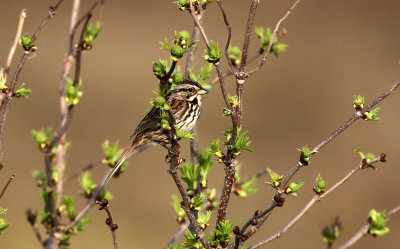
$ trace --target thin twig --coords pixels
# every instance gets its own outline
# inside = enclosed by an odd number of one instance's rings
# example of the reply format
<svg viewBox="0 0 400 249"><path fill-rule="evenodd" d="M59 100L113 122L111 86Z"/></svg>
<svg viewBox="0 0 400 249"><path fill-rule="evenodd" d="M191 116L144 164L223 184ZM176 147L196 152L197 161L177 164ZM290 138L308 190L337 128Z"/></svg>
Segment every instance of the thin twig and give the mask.
<svg viewBox="0 0 400 249"><path fill-rule="evenodd" d="M106 220L106 224L109 228L111 232L113 240L113 243L114 249L118 249L118 245L117 241L116 234L115 230L118 229L118 225L114 223L113 224L113 220L111 212L109 208L109 203L107 199L105 199L101 202L97 201L96 204L99 204L99 210L105 210L108 216L108 217Z"/></svg>
<svg viewBox="0 0 400 249"><path fill-rule="evenodd" d="M0 194L0 199L2 198L6 190L13 179L14 179L15 175L12 175L9 179L6 184L3 188L2 192Z"/></svg>
<svg viewBox="0 0 400 249"><path fill-rule="evenodd" d="M223 7L222 6L222 0L217 0L219 7L224 19L224 21L228 31L226 44L224 50L225 55L228 62L230 72L235 73L235 69L233 65L231 59L230 61L229 50L228 52L229 48L231 39L231 35L232 31L231 26L228 20L227 16Z"/></svg>
<svg viewBox="0 0 400 249"><path fill-rule="evenodd" d="M350 247L356 243L356 242L369 233L369 231L371 224L367 223L368 224L363 225L359 231L349 240L345 243L338 248L340 249L346 249ZM392 209L388 212L386 213L385 218L387 218L395 214L400 211L400 205Z"/></svg>
<svg viewBox="0 0 400 249"><path fill-rule="evenodd" d="M289 9L284 16L280 19L276 25L271 38L271 42L270 42L266 51L261 61L257 66L256 68L246 73L247 75L248 76L249 76L256 72L263 66L269 55L272 49L273 42L278 34L279 28L282 22L286 20L289 15L290 15L297 5L301 0L296 0L292 6Z"/></svg>
<svg viewBox="0 0 400 249"><path fill-rule="evenodd" d="M348 173L340 180L329 189L327 191L320 195L315 195L305 206L284 228L272 235L268 238L259 242L254 245L249 247L248 249L254 249L266 244L270 242L275 239L279 238L284 234L299 220L303 217L306 212L318 202L320 201L326 196L332 192L340 186L350 178L354 174L362 169L363 163L359 164L353 169ZM379 160L380 159L376 158L372 160L368 163L371 165L379 161Z"/></svg>
<svg viewBox="0 0 400 249"><path fill-rule="evenodd" d="M24 23L26 16L26 9L23 9L20 14L18 26L15 38L11 48L9 54L7 58L6 65L5 67L3 76L5 81L7 81L8 76L10 68L14 55L16 48L20 39Z"/></svg>

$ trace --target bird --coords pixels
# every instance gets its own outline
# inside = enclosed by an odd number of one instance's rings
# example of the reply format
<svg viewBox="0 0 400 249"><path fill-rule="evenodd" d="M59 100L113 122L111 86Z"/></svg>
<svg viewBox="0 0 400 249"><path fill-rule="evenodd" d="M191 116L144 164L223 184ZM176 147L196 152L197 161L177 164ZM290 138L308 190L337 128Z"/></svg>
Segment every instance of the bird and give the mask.
<svg viewBox="0 0 400 249"><path fill-rule="evenodd" d="M199 83L185 78L181 83L173 87L169 94L165 98L173 114L177 128L187 133L191 131L195 125L200 115L202 107L202 103L201 100L203 95L209 93ZM168 145L171 144L169 131L163 128L161 123L162 117L162 110L155 106L154 106L138 125L130 137L130 139L134 138L131 145L118 161L112 171L108 174L104 186L108 183L112 177L118 170L134 149L146 144L152 143L159 144L168 149Z"/></svg>

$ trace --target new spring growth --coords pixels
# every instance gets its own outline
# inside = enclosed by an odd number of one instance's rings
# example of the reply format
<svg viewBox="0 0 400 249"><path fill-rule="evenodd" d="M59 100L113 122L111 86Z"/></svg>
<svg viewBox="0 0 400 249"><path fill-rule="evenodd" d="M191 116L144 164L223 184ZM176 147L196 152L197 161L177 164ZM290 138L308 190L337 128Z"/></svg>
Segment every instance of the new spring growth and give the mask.
<svg viewBox="0 0 400 249"><path fill-rule="evenodd" d="M50 127L46 128L48 129L41 128L41 130L32 130L31 133L34 139L38 145L40 149L41 150L45 152L52 138L52 128Z"/></svg>
<svg viewBox="0 0 400 249"><path fill-rule="evenodd" d="M264 182L267 184L272 186L273 188L278 189L281 184L281 180L283 179L283 175L279 175L279 174L275 172L270 169L266 170L268 171L270 182Z"/></svg>
<svg viewBox="0 0 400 249"><path fill-rule="evenodd" d="M119 149L119 142L117 141L111 144L110 143L108 140L105 140L101 145L105 158L102 159L102 163L105 164L110 165L108 166L114 167L122 155L123 154L123 150L121 149ZM121 168L122 172L125 164L126 165L127 164L124 162Z"/></svg>
<svg viewBox="0 0 400 249"><path fill-rule="evenodd" d="M163 79L166 76L167 72L167 62L164 60L159 59L159 61L153 63L153 72L155 76L159 79Z"/></svg>
<svg viewBox="0 0 400 249"><path fill-rule="evenodd" d="M361 168L363 168L364 169L369 167L375 170L376 170L376 167L369 163L375 158L375 155L371 153L364 154L361 149L362 148L357 148L356 147L355 152L359 154L362 160L362 163Z"/></svg>
<svg viewBox="0 0 400 249"><path fill-rule="evenodd" d="M228 130L224 132L224 136L226 137L226 142L222 143L226 146L227 146L228 150L232 151L233 158L234 157L236 157L240 155L241 151L247 151L252 152L252 150L250 147L251 142L249 138L250 137L245 136L247 132L241 132L242 128L241 126L237 129L237 133L234 145L230 145L229 142L232 136L232 130Z"/></svg>
<svg viewBox="0 0 400 249"><path fill-rule="evenodd" d="M181 224L185 222L186 220L186 214L184 210L181 206L181 203L179 199L176 195L172 195L172 202L171 204L176 214L176 218L178 223Z"/></svg>
<svg viewBox="0 0 400 249"><path fill-rule="evenodd" d="M64 234L60 242L60 246L63 247L69 247L70 243L69 241L71 237L71 235L75 235L85 230L84 226L91 221L91 218L89 217L85 217L81 219L80 219L77 224L73 228L68 231L68 233Z"/></svg>
<svg viewBox="0 0 400 249"><path fill-rule="evenodd" d="M382 119L378 117L377 116L377 112L378 112L380 108L375 108L375 109L368 111L364 112L363 116L361 117L365 120L368 121L372 120L373 121L377 121Z"/></svg>
<svg viewBox="0 0 400 249"><path fill-rule="evenodd" d="M196 72L192 69L189 74L189 78L194 81L198 82L204 89L209 90L215 88L215 85L207 84L206 81L208 79L211 77L211 73L213 69L214 68L212 63L205 62L205 64L199 71L198 75L196 75Z"/></svg>
<svg viewBox="0 0 400 249"><path fill-rule="evenodd" d="M188 228L185 232L184 237L185 235L186 242L184 244L186 249L187 248L204 248L201 243L198 242L198 238L197 238L196 234L191 233L189 229Z"/></svg>
<svg viewBox="0 0 400 249"><path fill-rule="evenodd" d="M186 163L180 166L181 175L181 179L188 185L188 195L193 197L196 192L198 184L197 180L197 176L199 175L200 170L199 165L195 165L195 166L191 163Z"/></svg>
<svg viewBox="0 0 400 249"><path fill-rule="evenodd" d="M299 159L301 164L304 165L309 165L310 163L311 155L312 155L318 152L316 151L310 151L310 150L307 145L306 145L299 149L298 150L300 153L300 159Z"/></svg>
<svg viewBox="0 0 400 249"><path fill-rule="evenodd" d="M213 41L210 41L209 47L210 47L209 49L205 49L204 53L204 57L207 62L212 63L218 63L222 54L222 51L219 49L218 44Z"/></svg>
<svg viewBox="0 0 400 249"><path fill-rule="evenodd" d="M389 228L387 227L386 226L386 222L390 219L386 218L385 217L386 211L384 210L380 212L378 212L374 209L372 209L369 214L368 221L370 224L370 226L369 233L373 235L373 236L382 235L383 235L389 232Z"/></svg>
<svg viewBox="0 0 400 249"><path fill-rule="evenodd" d="M0 77L0 90L1 92L6 93L6 92L8 88L5 81L3 74L1 72Z"/></svg>
<svg viewBox="0 0 400 249"><path fill-rule="evenodd" d="M212 212L209 209L207 212L203 213L204 212L199 212L198 214L198 218L197 220L202 230L205 230L209 225L208 223L211 217Z"/></svg>
<svg viewBox="0 0 400 249"><path fill-rule="evenodd" d="M81 48L84 50L90 50L93 46L94 41L95 41L99 34L102 28L102 24L98 22L97 22L93 25L94 24L89 24L86 28L84 38L81 44Z"/></svg>
<svg viewBox="0 0 400 249"><path fill-rule="evenodd" d="M4 230L11 224L7 223L7 219L6 215L7 213L7 209L0 207L0 236L4 231Z"/></svg>
<svg viewBox="0 0 400 249"><path fill-rule="evenodd" d="M228 92L228 96L227 94L230 104L231 102L231 106L234 108L237 107L239 103L238 96L236 95L231 96Z"/></svg>
<svg viewBox="0 0 400 249"><path fill-rule="evenodd" d="M234 225L229 221L231 220L227 220L219 223L218 222L217 229L213 231L213 240L212 244L215 245L216 242L218 244L215 246L221 245L224 249L229 242L229 241L232 236L233 227Z"/></svg>
<svg viewBox="0 0 400 249"><path fill-rule="evenodd" d="M234 66L238 66L240 64L242 56L242 53L241 49L237 46L235 46L231 47L231 45L228 49L229 57L230 60Z"/></svg>
<svg viewBox="0 0 400 249"><path fill-rule="evenodd" d="M22 97L28 98L28 94L32 93L31 92L31 90L29 89L24 88L25 84L26 83L22 83L20 87L17 89L13 95L17 98Z"/></svg>
<svg viewBox="0 0 400 249"><path fill-rule="evenodd" d="M19 44L22 46L25 51L25 53L34 52L38 49L37 48L34 44L29 34L24 34L26 35L21 36L19 40Z"/></svg>
<svg viewBox="0 0 400 249"><path fill-rule="evenodd" d="M91 174L88 172L83 172L80 178L79 177L79 182L83 190L84 191L80 191L79 194L87 198L90 198L95 190L97 189L97 184L96 184L93 182ZM109 192L104 189L100 192L98 199L100 200L104 200L105 199L109 200L113 199L113 195Z"/></svg>
<svg viewBox="0 0 400 249"><path fill-rule="evenodd" d="M65 196L63 202L63 204L60 209L63 211L72 222L75 218L75 214L74 201L73 197L69 196Z"/></svg>
<svg viewBox="0 0 400 249"><path fill-rule="evenodd" d="M200 2L201 4L203 9L205 9L207 4L211 3L214 1L212 0L193 0L192 2L195 9L196 14L200 14L198 13L200 12L198 7ZM183 11L187 10L188 11L190 12L190 1L188 0L180 0L178 1L172 2L178 5L180 10Z"/></svg>
<svg viewBox="0 0 400 249"><path fill-rule="evenodd" d="M296 193L304 184L304 182L299 182L295 183L291 183L285 190L285 193L288 194L292 195L293 196L297 196L297 193Z"/></svg>
<svg viewBox="0 0 400 249"><path fill-rule="evenodd" d="M199 153L199 158L200 176L200 180L201 188L204 189L207 187L207 175L209 171L213 166L214 163L213 162L211 159L211 157L212 153L210 149L205 149Z"/></svg>
<svg viewBox="0 0 400 249"><path fill-rule="evenodd" d="M321 231L321 234L323 238L323 240L326 244L330 245L339 237L340 233L342 230L343 229L342 224L339 219L339 217L335 217L332 221L330 225L325 226Z"/></svg>
<svg viewBox="0 0 400 249"><path fill-rule="evenodd" d="M319 174L316 179L314 188L314 192L320 195L320 194L324 193L325 190L327 186L327 184L326 180L323 179L320 175L321 174Z"/></svg>
<svg viewBox="0 0 400 249"><path fill-rule="evenodd" d="M221 163L225 160L225 156L220 150L220 140L219 138L215 140L210 144L211 150L211 152L218 157L217 162Z"/></svg>
<svg viewBox="0 0 400 249"><path fill-rule="evenodd" d="M257 190L254 186L257 179L256 175L253 175L251 178L243 182L239 187L235 188L235 194L242 198L246 198L249 194L255 193ZM239 181L241 180L236 180Z"/></svg>
<svg viewBox="0 0 400 249"><path fill-rule="evenodd" d="M359 110L360 110L364 108L364 101L365 101L363 96L359 95L354 95L353 102L353 108L358 111Z"/></svg>
<svg viewBox="0 0 400 249"><path fill-rule="evenodd" d="M262 27L255 27L255 32L257 36L261 43L260 53L262 53L266 52L270 43L272 39L273 34L270 28L267 28L266 30ZM278 56L280 52L285 52L288 46L287 44L279 43L278 45L278 40L276 35L275 38L272 44L271 51L275 56Z"/></svg>
<svg viewBox="0 0 400 249"><path fill-rule="evenodd" d="M202 209L202 204L206 201L206 197L204 193L199 194L201 195L196 195L192 198L191 198L190 203L190 207L193 211L193 209L199 211Z"/></svg>
<svg viewBox="0 0 400 249"><path fill-rule="evenodd" d="M166 111L170 109L170 107L165 98L158 93L155 93L159 95L158 96L150 101L150 103L154 106Z"/></svg>
<svg viewBox="0 0 400 249"><path fill-rule="evenodd" d="M178 84L184 80L184 76L181 71L180 67L178 66L174 71L170 78L168 80L169 83L173 85L177 85Z"/></svg>
<svg viewBox="0 0 400 249"><path fill-rule="evenodd" d="M67 78L66 81L65 89L66 97L65 95L65 100L68 106L70 106L70 107L78 104L83 94L82 90L81 92L80 90L82 83L81 79L77 84L74 84L74 82L71 78Z"/></svg>
<svg viewBox="0 0 400 249"><path fill-rule="evenodd" d="M184 31L176 32L175 30L175 36L172 44L169 44L168 40L166 37L165 42L160 42L161 46L162 46L161 49L166 49L164 50L170 51L170 56L171 60L176 62L177 61L187 52L189 47L198 42L199 41L197 41L190 43L190 35L188 31Z"/></svg>

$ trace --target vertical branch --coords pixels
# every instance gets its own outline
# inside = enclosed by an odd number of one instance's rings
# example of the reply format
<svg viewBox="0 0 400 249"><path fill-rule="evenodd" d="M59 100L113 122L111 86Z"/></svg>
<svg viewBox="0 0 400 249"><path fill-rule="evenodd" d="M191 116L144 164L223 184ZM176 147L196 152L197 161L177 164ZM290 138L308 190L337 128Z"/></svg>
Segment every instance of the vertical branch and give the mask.
<svg viewBox="0 0 400 249"><path fill-rule="evenodd" d="M6 65L5 67L3 76L5 81L7 81L8 76L10 68L18 42L21 36L22 31L24 23L26 16L26 9L23 9L20 14L20 16L17 30L16 35L11 48L9 54L7 58Z"/></svg>
<svg viewBox="0 0 400 249"><path fill-rule="evenodd" d="M12 175L9 179L6 184L3 188L3 189L0 194L0 199L2 198L9 185L13 179L14 179L15 175Z"/></svg>

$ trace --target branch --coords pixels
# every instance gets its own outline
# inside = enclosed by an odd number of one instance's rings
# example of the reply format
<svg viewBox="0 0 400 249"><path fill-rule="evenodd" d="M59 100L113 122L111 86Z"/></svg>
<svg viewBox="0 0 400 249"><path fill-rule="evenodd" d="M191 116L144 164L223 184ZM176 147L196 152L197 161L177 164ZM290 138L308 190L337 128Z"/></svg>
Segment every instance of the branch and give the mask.
<svg viewBox="0 0 400 249"><path fill-rule="evenodd" d="M109 203L107 199L104 199L102 202L96 201L96 204L99 204L99 210L103 210L104 209L107 213L108 217L105 222L106 224L109 228L112 234L114 249L118 249L116 234L115 230L118 229L118 225L114 223L113 222L112 216L109 207Z"/></svg>
<svg viewBox="0 0 400 249"><path fill-rule="evenodd" d="M246 73L247 75L248 76L249 76L258 71L264 64L270 53L272 48L273 42L275 39L279 30L279 28L281 24L292 12L300 1L301 0L296 0L292 6L289 9L284 16L280 19L276 25L276 26L272 35L272 37L267 49L261 61L257 66L256 68Z"/></svg>
<svg viewBox="0 0 400 249"><path fill-rule="evenodd" d="M346 249L350 247L363 237L369 233L369 231L371 224L368 223L361 227L361 228L353 237L344 244L339 247L339 249ZM387 218L395 214L400 211L400 205L399 205L388 212L385 216L385 218Z"/></svg>
<svg viewBox="0 0 400 249"><path fill-rule="evenodd" d="M14 179L15 175L12 175L9 179L6 184L3 188L2 192L0 194L0 199L2 198L9 185L13 179Z"/></svg>
<svg viewBox="0 0 400 249"><path fill-rule="evenodd" d="M3 76L5 81L7 81L8 76L10 68L14 55L16 48L20 39L24 23L26 16L26 9L23 9L20 14L20 16L17 30L15 38L11 48L9 54L7 58L6 65L5 67ZM1 72L0 74L1 76Z"/></svg>
<svg viewBox="0 0 400 249"><path fill-rule="evenodd" d="M377 98L370 103L363 109L353 114L343 125L338 128L333 132L325 139L313 148L312 150L318 151L344 131L351 125L361 117L367 111L371 109L387 97L397 89L400 85L400 79L390 87L387 91L383 93ZM262 225L271 213L273 209L277 206L277 202L274 200L275 196L280 196L280 193L276 193L272 200L270 204L264 211L257 215L252 218L258 219L258 224L255 226L257 229L262 226ZM285 177L281 184L281 188L284 189L287 185L290 180L300 169L304 165L299 161L293 168ZM241 233L242 234L244 233L250 224L248 221L243 227ZM251 233L248 234L251 236Z"/></svg>
<svg viewBox="0 0 400 249"><path fill-rule="evenodd" d="M228 50L230 45L231 37L231 26L227 18L227 16L223 7L222 6L222 0L217 0L217 2L223 16L224 20L226 26L228 31L228 35L226 45L224 51L226 58L228 62L229 68L229 72L234 73L235 73L235 69L230 59Z"/></svg>
<svg viewBox="0 0 400 249"><path fill-rule="evenodd" d="M16 69L10 83L8 85L8 89L5 93L1 93L0 116L0 161L2 161L2 153L3 149L2 142L8 110L8 106L12 100L12 96L14 92L15 86L20 74L24 64L28 57L29 52L24 52ZM63 0L58 0L55 6L50 6L49 11L46 17L42 21L37 28L35 32L31 37L32 42L35 42L40 32L45 26L48 22L56 13L56 11Z"/></svg>
<svg viewBox="0 0 400 249"><path fill-rule="evenodd" d="M322 200L322 199L340 186L345 182L353 175L360 170L363 169L363 163L359 164L328 190L322 194L320 195L316 194L306 205L300 212L297 216L292 219L283 229L277 232L273 235L266 239L261 241L254 245L249 247L248 249L254 249L266 244L270 242L275 239L279 238L284 234L299 220L303 217L306 212L318 202ZM367 163L370 165L379 161L379 160L380 159L376 158ZM249 236L249 233L245 235Z"/></svg>

